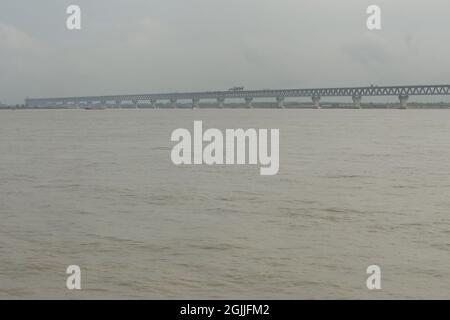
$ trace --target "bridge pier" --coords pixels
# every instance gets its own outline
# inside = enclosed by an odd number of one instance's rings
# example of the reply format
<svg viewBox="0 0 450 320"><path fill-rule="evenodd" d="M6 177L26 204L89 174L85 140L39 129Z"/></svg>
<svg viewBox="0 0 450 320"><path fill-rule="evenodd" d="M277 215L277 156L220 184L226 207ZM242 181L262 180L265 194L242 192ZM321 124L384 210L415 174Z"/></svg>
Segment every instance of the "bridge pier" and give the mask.
<svg viewBox="0 0 450 320"><path fill-rule="evenodd" d="M217 97L218 107L219 108L224 108L225 102L225 98L221 97L219 97L218 99Z"/></svg>
<svg viewBox="0 0 450 320"><path fill-rule="evenodd" d="M245 97L245 102L246 108L253 108L253 107L252 103L253 99L252 97Z"/></svg>
<svg viewBox="0 0 450 320"><path fill-rule="evenodd" d="M117 108L121 108L122 102L121 100L117 100L115 101L116 107Z"/></svg>
<svg viewBox="0 0 450 320"><path fill-rule="evenodd" d="M170 102L171 108L177 108L177 99L170 99Z"/></svg>
<svg viewBox="0 0 450 320"><path fill-rule="evenodd" d="M132 100L133 107L137 109L138 108L138 104L139 100L135 99Z"/></svg>
<svg viewBox="0 0 450 320"><path fill-rule="evenodd" d="M153 109L157 109L157 101L156 99L152 99L150 100L151 106Z"/></svg>
<svg viewBox="0 0 450 320"><path fill-rule="evenodd" d="M320 103L320 101L321 97L317 96L313 96L312 98L313 106L314 108L319 109L321 108Z"/></svg>
<svg viewBox="0 0 450 320"><path fill-rule="evenodd" d="M362 108L361 105L362 97L360 96L353 96L352 98L354 107L357 109L361 109Z"/></svg>
<svg viewBox="0 0 450 320"><path fill-rule="evenodd" d="M195 97L192 101L192 109L195 109L199 108L199 103L200 99L196 98Z"/></svg>
<svg viewBox="0 0 450 320"><path fill-rule="evenodd" d="M277 104L277 108L285 108L284 103L284 99L285 101L284 97L278 97L276 98Z"/></svg>
<svg viewBox="0 0 450 320"><path fill-rule="evenodd" d="M408 107L408 102L409 96L407 95L401 95L399 96L400 104L400 109L407 109Z"/></svg>

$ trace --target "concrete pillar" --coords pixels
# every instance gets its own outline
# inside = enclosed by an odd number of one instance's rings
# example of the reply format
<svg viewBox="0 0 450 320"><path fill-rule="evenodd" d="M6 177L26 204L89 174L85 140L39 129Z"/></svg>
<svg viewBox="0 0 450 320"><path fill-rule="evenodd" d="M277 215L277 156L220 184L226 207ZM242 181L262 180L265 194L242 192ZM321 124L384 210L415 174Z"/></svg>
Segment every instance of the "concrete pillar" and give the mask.
<svg viewBox="0 0 450 320"><path fill-rule="evenodd" d="M170 99L170 103L172 108L176 108L177 106L177 99Z"/></svg>
<svg viewBox="0 0 450 320"><path fill-rule="evenodd" d="M218 99L217 97L218 107L220 108L224 108L224 106L225 98L221 97L219 97Z"/></svg>
<svg viewBox="0 0 450 320"><path fill-rule="evenodd" d="M192 99L192 109L196 109L199 108L199 103L200 99L196 98Z"/></svg>
<svg viewBox="0 0 450 320"><path fill-rule="evenodd" d="M354 107L357 109L361 109L361 105L362 97L360 96L353 96L352 98Z"/></svg>
<svg viewBox="0 0 450 320"><path fill-rule="evenodd" d="M313 106L314 108L318 109L322 108L320 106L320 100L321 98L317 96L313 96L312 98Z"/></svg>
<svg viewBox="0 0 450 320"><path fill-rule="evenodd" d="M116 107L117 108L121 108L122 102L121 100L117 100L115 101Z"/></svg>
<svg viewBox="0 0 450 320"><path fill-rule="evenodd" d="M247 97L246 96L245 101L246 108L253 108L252 104L253 98L251 97Z"/></svg>
<svg viewBox="0 0 450 320"><path fill-rule="evenodd" d="M106 101L101 101L100 103L100 107L105 108L106 108Z"/></svg>
<svg viewBox="0 0 450 320"><path fill-rule="evenodd" d="M278 97L276 98L277 102L277 107L280 108L285 108L284 103L284 97Z"/></svg>
<svg viewBox="0 0 450 320"><path fill-rule="evenodd" d="M157 108L157 100L156 99L152 99L150 100L151 104L151 107L155 109Z"/></svg>
<svg viewBox="0 0 450 320"><path fill-rule="evenodd" d="M138 108L138 104L139 100L135 99L133 100L132 101L133 107L137 109Z"/></svg>
<svg viewBox="0 0 450 320"><path fill-rule="evenodd" d="M408 102L409 96L405 95L401 95L399 96L400 104L400 109L407 109L408 107Z"/></svg>

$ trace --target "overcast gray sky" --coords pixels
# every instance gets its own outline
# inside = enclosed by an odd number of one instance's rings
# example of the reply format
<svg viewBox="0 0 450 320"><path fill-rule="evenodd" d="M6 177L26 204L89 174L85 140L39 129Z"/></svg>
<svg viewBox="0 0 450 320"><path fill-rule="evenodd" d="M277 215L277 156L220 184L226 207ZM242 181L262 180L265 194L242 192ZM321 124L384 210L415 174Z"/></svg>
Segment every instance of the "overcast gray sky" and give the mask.
<svg viewBox="0 0 450 320"><path fill-rule="evenodd" d="M27 0L0 0L0 101L8 103L22 103L26 96L33 97L122 94L225 89L241 84L248 89L355 86L372 84L385 85L410 84L450 84L450 0L444 0L209 0ZM82 10L82 31L70 31L66 29L66 7L71 4L78 4ZM366 27L366 9L371 3L382 7L382 31L369 31Z"/></svg>

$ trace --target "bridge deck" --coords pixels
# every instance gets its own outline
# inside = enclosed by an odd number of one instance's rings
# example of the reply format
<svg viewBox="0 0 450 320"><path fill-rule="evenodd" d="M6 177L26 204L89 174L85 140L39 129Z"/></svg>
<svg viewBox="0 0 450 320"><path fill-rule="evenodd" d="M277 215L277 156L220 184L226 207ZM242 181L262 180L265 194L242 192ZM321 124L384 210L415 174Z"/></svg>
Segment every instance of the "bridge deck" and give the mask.
<svg viewBox="0 0 450 320"><path fill-rule="evenodd" d="M30 98L25 101L27 105L35 105L45 103L70 103L120 101L162 100L207 99L259 98L276 98L299 97L351 97L374 96L415 96L450 95L450 85L422 85L420 86L381 86L359 87L335 88L295 89L269 90L231 91L190 92L180 93L147 94L129 95L92 96L80 97L44 98Z"/></svg>

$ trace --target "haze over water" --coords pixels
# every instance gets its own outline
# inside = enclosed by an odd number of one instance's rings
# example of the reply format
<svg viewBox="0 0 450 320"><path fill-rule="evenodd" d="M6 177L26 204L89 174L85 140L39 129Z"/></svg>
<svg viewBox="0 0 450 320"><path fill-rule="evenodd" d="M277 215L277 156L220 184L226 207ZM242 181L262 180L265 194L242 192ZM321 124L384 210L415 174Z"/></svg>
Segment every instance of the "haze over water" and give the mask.
<svg viewBox="0 0 450 320"><path fill-rule="evenodd" d="M219 298L223 299L382 298L450 298L450 112L445 110L115 110L93 111L78 110L0 111L0 298ZM260 176L258 166L174 166L170 159L170 133L179 127L192 130L193 120L202 120L205 128L280 128L280 170L277 176ZM374 263L382 269L382 291L372 292L366 288L366 268ZM73 292L66 289L66 267L75 264L82 269L82 291Z"/></svg>

